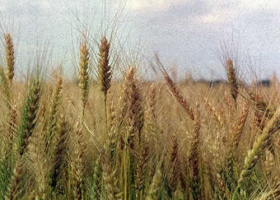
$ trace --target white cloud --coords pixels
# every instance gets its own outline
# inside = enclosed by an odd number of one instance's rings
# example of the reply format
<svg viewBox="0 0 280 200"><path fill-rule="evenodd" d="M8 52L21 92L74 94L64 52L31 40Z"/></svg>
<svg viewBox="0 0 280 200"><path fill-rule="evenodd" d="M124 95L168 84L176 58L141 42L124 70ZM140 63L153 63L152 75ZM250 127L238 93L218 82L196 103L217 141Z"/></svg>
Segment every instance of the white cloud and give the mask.
<svg viewBox="0 0 280 200"><path fill-rule="evenodd" d="M145 0L141 1L135 0L131 0L133 1L129 1L127 4L128 9L134 11L157 11L166 10L170 5L170 3L168 1L164 0Z"/></svg>
<svg viewBox="0 0 280 200"><path fill-rule="evenodd" d="M210 14L203 15L197 18L197 21L204 24L213 24L220 23L224 22L225 18L224 18L219 14L215 13L217 14L212 13Z"/></svg>
<svg viewBox="0 0 280 200"><path fill-rule="evenodd" d="M242 0L244 1L240 1L240 6L245 9L249 9L253 10L260 9L270 9L274 10L275 9L279 9L280 3L280 1L278 0L269 0L271 1L263 0Z"/></svg>
<svg viewBox="0 0 280 200"><path fill-rule="evenodd" d="M166 10L172 6L177 5L183 4L190 1L191 0L129 0L127 3L127 8L132 11L162 11Z"/></svg>
<svg viewBox="0 0 280 200"><path fill-rule="evenodd" d="M4 12L5 11L6 7L2 5L0 5L0 12Z"/></svg>
<svg viewBox="0 0 280 200"><path fill-rule="evenodd" d="M220 0L212 1L207 1L205 0L205 5L211 8L209 13L201 13L200 15L198 12L195 18L198 23L209 24L216 24L228 22L233 20L239 16L241 16L245 13L249 13L261 11L274 11L280 7L280 1L276 0L266 1L268 0L244 0L237 2L233 0L229 1Z"/></svg>
<svg viewBox="0 0 280 200"><path fill-rule="evenodd" d="M48 10L52 7L51 6L50 2L46 1L37 1L37 2L33 4L37 5L40 9L46 10Z"/></svg>
<svg viewBox="0 0 280 200"><path fill-rule="evenodd" d="M44 11L52 9L51 8L51 4L49 0L25 0L21 2L21 5L26 6L33 6L38 8L39 9Z"/></svg>
<svg viewBox="0 0 280 200"><path fill-rule="evenodd" d="M197 15L196 19L198 23L209 24L215 24L224 23L228 21L230 21L236 18L238 15L240 11L234 7L230 8L218 6L215 6L215 8L211 10L211 12L205 14L199 15Z"/></svg>
<svg viewBox="0 0 280 200"><path fill-rule="evenodd" d="M22 1L15 0L11 0L9 1L5 0L1 0L2 2L2 6L7 7L31 7L29 6L35 7L41 10L47 10L51 9L51 8L56 1L50 0L20 0ZM54 2L51 2L52 1Z"/></svg>

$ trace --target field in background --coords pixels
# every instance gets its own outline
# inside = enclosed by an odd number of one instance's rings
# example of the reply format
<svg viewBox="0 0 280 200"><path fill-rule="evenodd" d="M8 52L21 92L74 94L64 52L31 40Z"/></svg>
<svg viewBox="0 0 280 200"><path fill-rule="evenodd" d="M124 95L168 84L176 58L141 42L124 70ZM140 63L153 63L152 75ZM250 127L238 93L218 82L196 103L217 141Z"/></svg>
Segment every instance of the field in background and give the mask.
<svg viewBox="0 0 280 200"><path fill-rule="evenodd" d="M215 199L280 199L279 159L280 137L279 81L274 78L269 87L255 86L246 86L237 78L234 64L230 58L227 61L228 82L210 85L201 82L197 83L190 81L175 83L170 77L158 57L151 61L156 69L160 71L164 80L145 81L138 78L136 66L129 66L122 81L111 81L114 70L110 60L110 43L104 36L100 42L96 65L92 66L87 42L81 42L77 81L66 81L60 73L54 73L51 81L46 81L45 75L40 73L40 69L33 71L24 83L13 80L15 69L14 47L11 36L7 33L5 37L6 58L0 71L1 81L1 98L0 139L1 143L0 156L0 198L5 199ZM89 71L92 67L98 72L97 81L93 81Z"/></svg>

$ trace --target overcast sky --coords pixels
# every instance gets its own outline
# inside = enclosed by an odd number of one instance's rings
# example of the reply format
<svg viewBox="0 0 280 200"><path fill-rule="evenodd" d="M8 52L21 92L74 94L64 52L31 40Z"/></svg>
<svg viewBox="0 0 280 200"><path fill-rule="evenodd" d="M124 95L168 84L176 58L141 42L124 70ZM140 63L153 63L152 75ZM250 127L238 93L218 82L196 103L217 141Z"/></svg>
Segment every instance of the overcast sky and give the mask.
<svg viewBox="0 0 280 200"><path fill-rule="evenodd" d="M92 36L101 37L98 31L103 30L101 24L113 25L114 14L123 9L115 27L119 27L118 38L118 43L127 48L129 52L137 51L147 58L151 58L152 52L157 52L166 65L177 65L179 74L183 76L186 72L192 72L195 77L216 78L223 78L225 74L223 67L219 60L219 56L222 52L221 47L225 41L227 49L239 51L239 74L245 76L251 66L259 77L271 76L272 72L280 71L280 14L280 0L215 0L211 1L207 0L130 0L126 2L119 0L79 0L65 0L61 1L49 0L0 0L0 9L1 25L4 30L11 32L18 48L18 66L23 72L25 67L19 64L31 58L37 45L45 41L54 54L54 63L65 62L70 56L74 54L73 50L81 35L77 31L81 31L84 24L91 32ZM70 61L65 67L70 74L73 69ZM106 17L103 11L106 3ZM235 52L230 56L237 56Z"/></svg>

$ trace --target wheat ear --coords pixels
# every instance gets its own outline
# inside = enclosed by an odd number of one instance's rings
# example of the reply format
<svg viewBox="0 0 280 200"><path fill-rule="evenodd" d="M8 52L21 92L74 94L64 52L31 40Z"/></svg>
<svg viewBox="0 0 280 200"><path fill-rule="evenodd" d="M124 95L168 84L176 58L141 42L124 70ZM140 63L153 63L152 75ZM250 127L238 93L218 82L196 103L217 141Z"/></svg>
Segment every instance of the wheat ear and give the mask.
<svg viewBox="0 0 280 200"><path fill-rule="evenodd" d="M9 108L10 110L11 106L11 98L10 85L8 80L5 74L4 70L2 66L0 66L0 70L1 84L2 82L1 87L3 95L4 93L5 99L5 101L8 109Z"/></svg>
<svg viewBox="0 0 280 200"><path fill-rule="evenodd" d="M82 92L82 103L83 101L82 116L84 117L85 106L86 106L88 100L89 88L89 51L86 42L83 42L80 48L80 58L79 81L79 86Z"/></svg>
<svg viewBox="0 0 280 200"><path fill-rule="evenodd" d="M10 179L10 183L8 187L7 194L6 192L5 200L11 200L18 199L18 194L21 192L19 191L22 186L22 182L23 168L23 159L21 158L19 158L14 169L14 171L12 177Z"/></svg>
<svg viewBox="0 0 280 200"><path fill-rule="evenodd" d="M116 175L117 169L113 169L111 162L111 152L107 150L108 151L104 151L102 161L103 177L106 191L106 195L108 200L114 200L121 199L121 194L119 191L117 184L118 183L116 177Z"/></svg>
<svg viewBox="0 0 280 200"><path fill-rule="evenodd" d="M10 83L12 83L12 82L14 75L15 56L14 53L14 47L12 39L10 33L6 33L5 36L5 40L6 46L5 51L6 49L6 71L7 77Z"/></svg>
<svg viewBox="0 0 280 200"><path fill-rule="evenodd" d="M221 127L225 126L224 125L224 121L223 123L222 118L220 114L215 108L207 99L208 98L203 99L205 100L206 107L209 111L214 117L214 118L219 125Z"/></svg>
<svg viewBox="0 0 280 200"><path fill-rule="evenodd" d="M231 59L228 59L227 62L228 75L228 79L229 81L231 94L235 102L236 102L236 100L238 96L238 88L236 72L233 66L233 63Z"/></svg>
<svg viewBox="0 0 280 200"><path fill-rule="evenodd" d="M156 114L155 109L156 111L157 94L156 89L156 85L153 83L150 87L150 91L148 99L149 111L149 116L151 117L152 121L155 121L156 119Z"/></svg>
<svg viewBox="0 0 280 200"><path fill-rule="evenodd" d="M64 115L61 115L59 119L58 118L58 123L55 141L56 141L54 149L54 153L52 161L53 161L52 170L51 168L50 177L50 184L53 190L55 190L56 189L62 174L63 168L62 170L63 164L63 163L66 159L66 141L67 137L68 129L67 123Z"/></svg>
<svg viewBox="0 0 280 200"><path fill-rule="evenodd" d="M163 64L160 61L157 55L156 56L157 63L160 68L161 72L162 72L165 79L172 93L176 99L185 110L192 120L194 120L194 114L193 110L189 104L189 103L181 94L175 84L170 77L164 68Z"/></svg>
<svg viewBox="0 0 280 200"><path fill-rule="evenodd" d="M34 132L31 137L30 135L28 149L28 154L31 162L30 164L33 174L34 172L35 177L35 181L36 193L35 191L36 198L43 199L47 199L48 197L49 186L48 181L49 175L48 177L49 171L49 166L47 160L47 153L45 152L44 145L44 134L43 130L42 130Z"/></svg>
<svg viewBox="0 0 280 200"><path fill-rule="evenodd" d="M271 130L275 128L276 125L279 129L279 126L280 108L278 108L272 118L268 121L261 134L257 136L257 137L254 142L253 146L251 150L249 150L244 162L243 169L239 175L238 184L236 188L233 196L233 200L237 198L239 193L241 189L244 189L243 184L246 178L250 176L252 170L259 159L261 154L262 153L263 153L268 146L270 138L272 137Z"/></svg>
<svg viewBox="0 0 280 200"><path fill-rule="evenodd" d="M122 107L120 116L121 115L122 119L120 121L119 128L123 127L124 130L120 136L120 147L123 151L122 160L121 158L122 164L122 168L123 190L123 198L125 199L129 198L132 194L130 188L130 184L131 186L133 180L130 179L131 173L131 169L132 171L134 165L133 160L130 149L134 149L135 143L135 135L138 134L138 138L139 145L141 142L141 134L144 123L144 111L142 105L143 103L141 91L138 82L136 78L136 71L134 67L131 67L126 74L123 86L121 98L121 103Z"/></svg>
<svg viewBox="0 0 280 200"><path fill-rule="evenodd" d="M199 167L200 156L199 149L201 125L201 119L200 112L198 108L198 103L194 114L194 135L190 153L189 161L192 165L192 181L191 188L192 194L194 199L201 199L202 197L202 189L200 184L201 182L201 178L199 172Z"/></svg>
<svg viewBox="0 0 280 200"><path fill-rule="evenodd" d="M106 98L108 89L110 88L111 84L111 76L112 74L111 67L109 64L109 56L110 44L107 40L106 37L103 37L101 41L101 44L99 48L99 53L98 72L98 80L101 91L104 93L105 98Z"/></svg>
<svg viewBox="0 0 280 200"><path fill-rule="evenodd" d="M142 199L143 197L144 191L145 173L146 175L147 166L149 158L149 147L146 145L144 140L142 140L140 147L140 152L135 152L139 160L138 161L135 172L135 179L136 199Z"/></svg>
<svg viewBox="0 0 280 200"><path fill-rule="evenodd" d="M39 102L41 94L40 93L40 83L38 78L35 78L32 82L27 99L25 103L22 118L20 127L19 132L18 146L18 150L20 155L23 155L28 144L29 137L32 135L34 129L37 122L37 113L39 106Z"/></svg>
<svg viewBox="0 0 280 200"><path fill-rule="evenodd" d="M235 152L235 150L238 146L241 139L242 134L244 130L245 123L248 116L249 110L249 102L245 102L242 112L236 123L235 128L233 134L233 145L232 143L233 148L232 152Z"/></svg>
<svg viewBox="0 0 280 200"><path fill-rule="evenodd" d="M234 164L237 148L241 139L242 134L244 129L245 123L248 116L249 110L249 102L245 102L242 112L237 121L235 124L233 132L233 140L232 144L230 148L230 151L227 158L226 168L224 172L225 177L227 186L231 192L236 186L236 180L234 174Z"/></svg>
<svg viewBox="0 0 280 200"><path fill-rule="evenodd" d="M172 192L175 192L177 188L180 172L179 165L180 165L179 158L179 144L177 138L177 137L174 133L171 138L171 143L172 141L171 148L169 162L169 171L168 178L169 186Z"/></svg>
<svg viewBox="0 0 280 200"><path fill-rule="evenodd" d="M62 82L62 78L58 78L57 81L56 85L52 98L51 103L51 107L49 113L49 117L47 123L47 129L45 137L45 140L46 152L49 153L50 147L52 143L54 134L57 132L57 127L59 115L59 109L61 104L61 100Z"/></svg>
<svg viewBox="0 0 280 200"><path fill-rule="evenodd" d="M72 166L73 178L74 193L75 199L79 200L83 199L84 187L84 183L85 167L84 163L85 159L85 153L86 147L82 132L82 128L78 126L78 128L75 133L75 148L73 154Z"/></svg>
<svg viewBox="0 0 280 200"><path fill-rule="evenodd" d="M148 200L152 200L159 199L160 195L160 190L162 177L163 175L161 171L158 166L158 168L156 170L149 188L148 194L146 198Z"/></svg>
<svg viewBox="0 0 280 200"><path fill-rule="evenodd" d="M131 67L128 71L125 77L122 94L121 100L122 102L122 115L124 122L130 130L126 133L128 133L125 138L127 143L125 144L130 145L135 135L135 132L138 132L138 136L139 142L141 139L141 133L144 123L144 111L142 105L142 96L137 79L136 78L136 72L134 67Z"/></svg>

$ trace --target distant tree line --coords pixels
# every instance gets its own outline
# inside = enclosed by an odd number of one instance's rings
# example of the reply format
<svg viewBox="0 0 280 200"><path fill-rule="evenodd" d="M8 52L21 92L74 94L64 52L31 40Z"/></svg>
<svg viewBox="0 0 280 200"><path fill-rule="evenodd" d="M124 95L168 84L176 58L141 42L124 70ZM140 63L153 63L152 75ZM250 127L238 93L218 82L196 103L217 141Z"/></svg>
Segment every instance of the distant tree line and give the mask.
<svg viewBox="0 0 280 200"><path fill-rule="evenodd" d="M221 85L227 85L229 81L221 79L209 80L203 79L195 80L191 80L189 79L184 82L189 83L191 82L197 84L202 84L210 86L208 87L213 87ZM264 79L260 80L255 83L252 83L257 85L255 86L262 87L270 87L271 85L271 80L269 79ZM243 83L243 85L247 86L251 86L250 85Z"/></svg>

